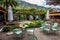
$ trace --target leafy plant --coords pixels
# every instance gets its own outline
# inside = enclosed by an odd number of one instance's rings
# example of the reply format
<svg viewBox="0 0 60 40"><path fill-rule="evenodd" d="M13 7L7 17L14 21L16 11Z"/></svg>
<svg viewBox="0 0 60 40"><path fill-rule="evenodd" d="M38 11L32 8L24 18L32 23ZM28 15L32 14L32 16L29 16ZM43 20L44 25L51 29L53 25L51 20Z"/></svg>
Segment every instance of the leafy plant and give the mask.
<svg viewBox="0 0 60 40"><path fill-rule="evenodd" d="M36 26L40 26L41 24L41 22L40 21L36 21Z"/></svg>
<svg viewBox="0 0 60 40"><path fill-rule="evenodd" d="M13 7L18 6L18 2L14 0L1 0L1 3L0 3L4 9L5 6L6 9L7 11L9 6Z"/></svg>
<svg viewBox="0 0 60 40"><path fill-rule="evenodd" d="M32 23L28 24L29 27L34 27L36 26Z"/></svg>
<svg viewBox="0 0 60 40"><path fill-rule="evenodd" d="M11 29L15 29L20 27L19 26L11 26Z"/></svg>
<svg viewBox="0 0 60 40"><path fill-rule="evenodd" d="M44 24L44 20L33 20L32 22L36 23L35 24L35 26L39 26L40 27L43 22Z"/></svg>
<svg viewBox="0 0 60 40"><path fill-rule="evenodd" d="M12 30L20 27L16 26L6 26L3 28L3 32L5 32L12 31Z"/></svg>
<svg viewBox="0 0 60 40"><path fill-rule="evenodd" d="M3 28L3 32L7 32L10 31L11 27L10 26L6 26Z"/></svg>

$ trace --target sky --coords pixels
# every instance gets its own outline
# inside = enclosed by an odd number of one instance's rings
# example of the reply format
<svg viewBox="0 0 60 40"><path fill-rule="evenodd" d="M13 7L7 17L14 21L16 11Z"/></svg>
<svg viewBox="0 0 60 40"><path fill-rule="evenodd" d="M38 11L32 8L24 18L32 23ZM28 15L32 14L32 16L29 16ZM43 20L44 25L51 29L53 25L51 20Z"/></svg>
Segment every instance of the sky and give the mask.
<svg viewBox="0 0 60 40"><path fill-rule="evenodd" d="M46 1L44 0L23 0L29 3L34 4L41 6L48 7L55 8L59 8L60 10L60 6L59 5L53 6L55 5L46 5Z"/></svg>
<svg viewBox="0 0 60 40"><path fill-rule="evenodd" d="M45 0L23 0L30 3L35 4L42 6L46 5L46 4Z"/></svg>

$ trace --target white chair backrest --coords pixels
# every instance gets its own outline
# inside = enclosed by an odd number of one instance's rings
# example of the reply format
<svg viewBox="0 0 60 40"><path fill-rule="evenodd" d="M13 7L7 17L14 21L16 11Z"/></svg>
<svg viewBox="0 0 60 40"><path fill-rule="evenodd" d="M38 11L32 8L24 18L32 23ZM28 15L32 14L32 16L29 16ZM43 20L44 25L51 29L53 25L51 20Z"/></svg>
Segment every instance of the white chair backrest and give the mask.
<svg viewBox="0 0 60 40"><path fill-rule="evenodd" d="M57 27L58 25L58 23L54 23L53 27Z"/></svg>

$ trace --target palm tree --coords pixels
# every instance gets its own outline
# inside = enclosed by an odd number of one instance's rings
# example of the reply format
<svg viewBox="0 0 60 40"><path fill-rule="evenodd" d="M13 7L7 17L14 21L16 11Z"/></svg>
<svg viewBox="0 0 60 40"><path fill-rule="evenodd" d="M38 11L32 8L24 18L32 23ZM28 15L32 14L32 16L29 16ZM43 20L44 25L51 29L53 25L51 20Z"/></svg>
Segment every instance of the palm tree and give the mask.
<svg viewBox="0 0 60 40"><path fill-rule="evenodd" d="M0 5L2 2L2 0L0 0Z"/></svg>
<svg viewBox="0 0 60 40"><path fill-rule="evenodd" d="M0 4L5 8L6 8L7 11L8 9L9 6L14 7L18 5L18 3L14 0L0 0Z"/></svg>

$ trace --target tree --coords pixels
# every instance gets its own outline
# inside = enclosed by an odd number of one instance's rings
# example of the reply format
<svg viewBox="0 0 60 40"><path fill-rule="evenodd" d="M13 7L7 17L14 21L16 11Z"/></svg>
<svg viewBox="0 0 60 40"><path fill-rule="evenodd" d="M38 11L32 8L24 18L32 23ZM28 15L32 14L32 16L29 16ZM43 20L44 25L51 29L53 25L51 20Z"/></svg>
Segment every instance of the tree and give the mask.
<svg viewBox="0 0 60 40"><path fill-rule="evenodd" d="M32 14L35 14L36 10L35 8L31 8L30 11Z"/></svg>
<svg viewBox="0 0 60 40"><path fill-rule="evenodd" d="M0 1L0 7L3 1L1 0Z"/></svg>
<svg viewBox="0 0 60 40"><path fill-rule="evenodd" d="M14 0L0 0L1 7L2 5L4 9L5 7L7 11L9 6L14 7L18 5L18 3Z"/></svg>
<svg viewBox="0 0 60 40"><path fill-rule="evenodd" d="M8 11L8 20L10 22L13 21L13 13L12 13L12 8L11 7L14 7L17 6L18 4L15 0L0 0L0 5ZM10 8L10 9L9 8ZM10 11L9 10L10 10Z"/></svg>

